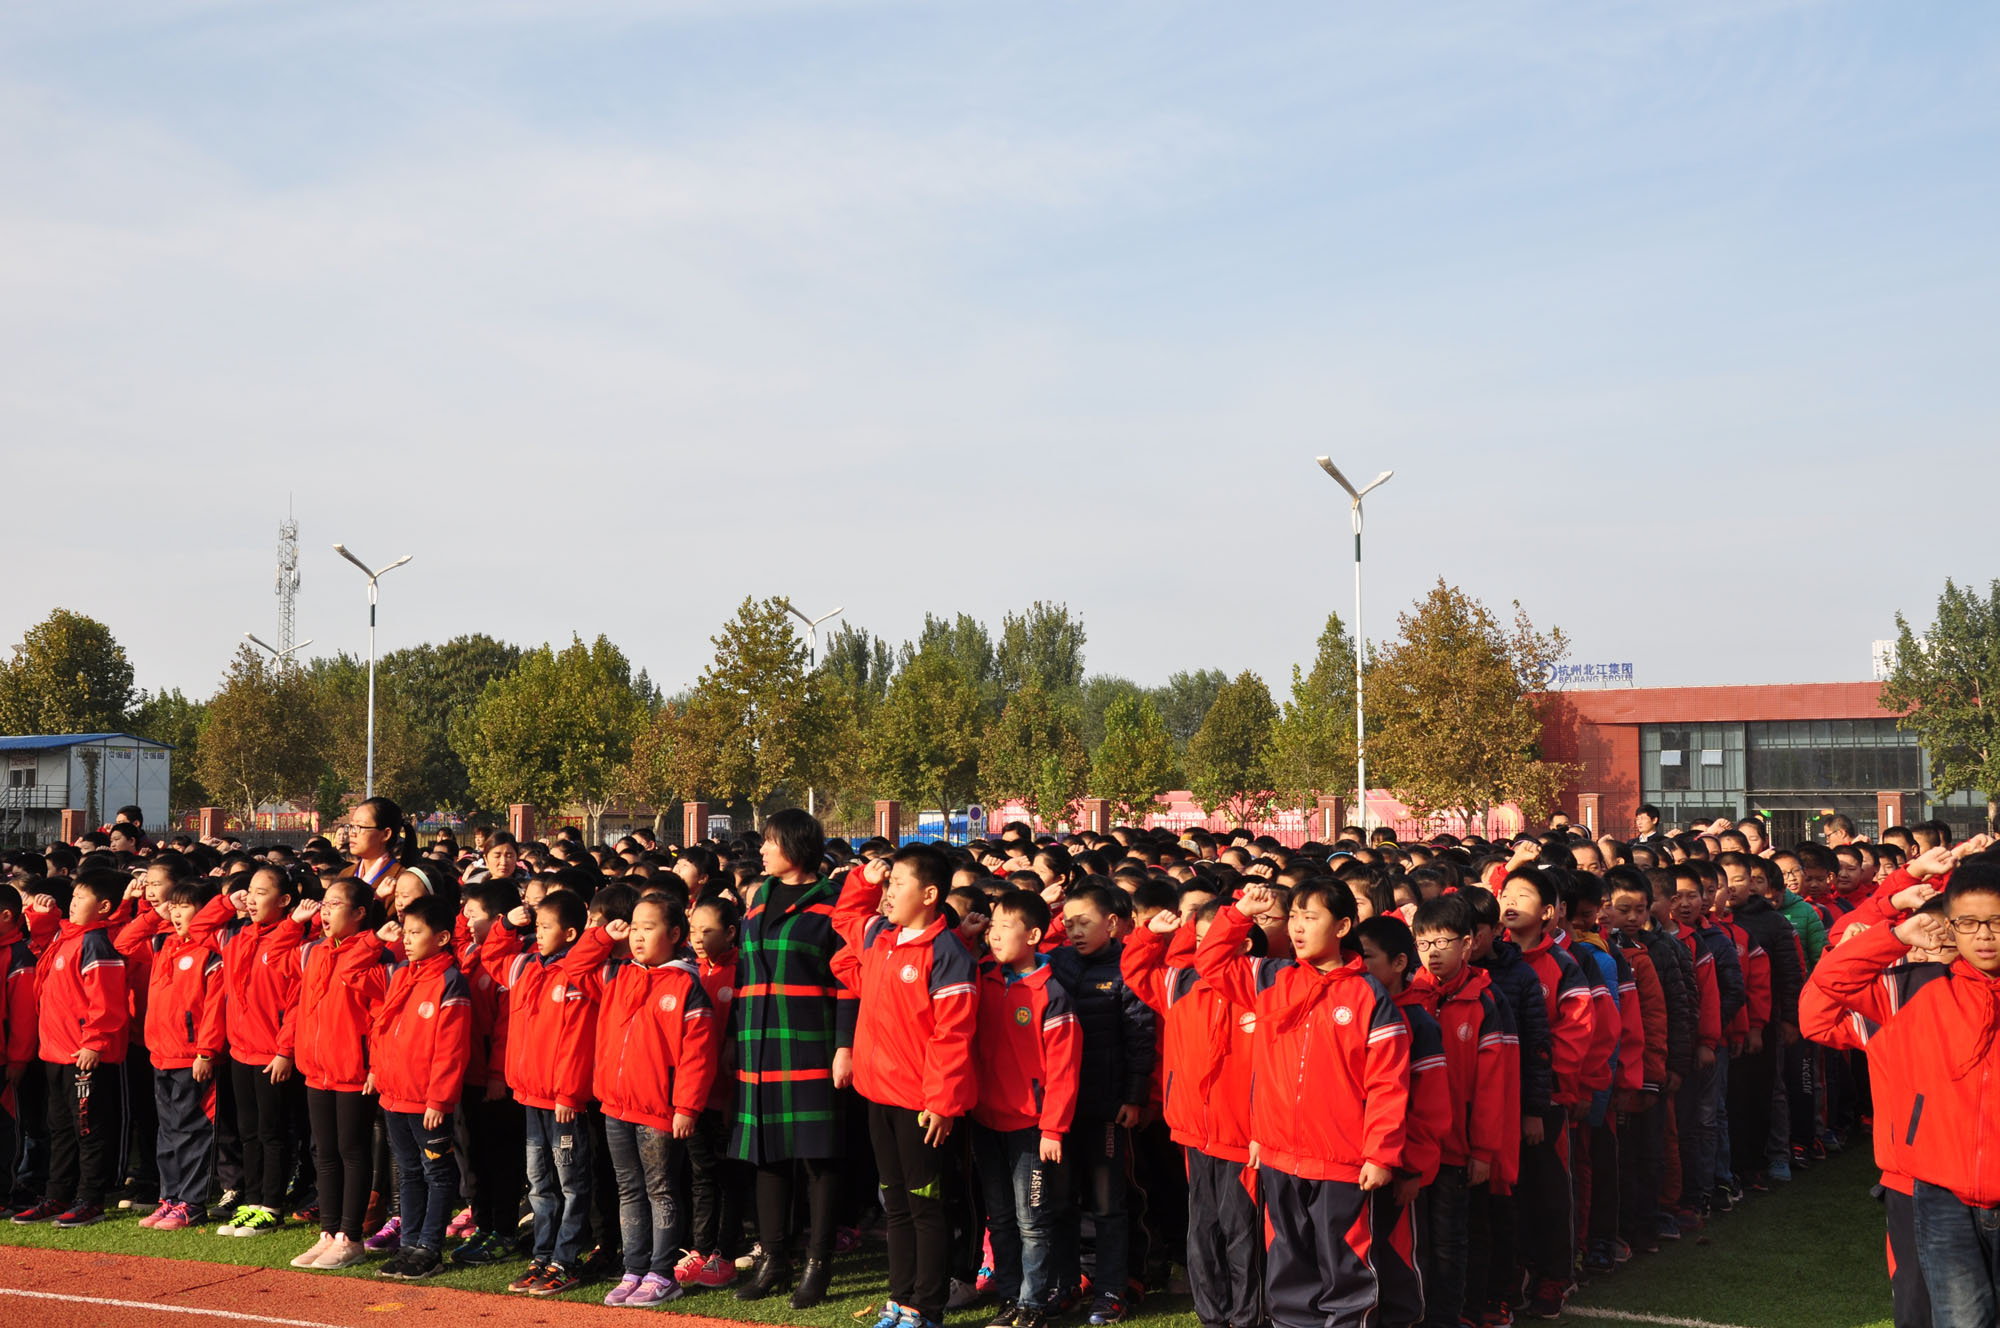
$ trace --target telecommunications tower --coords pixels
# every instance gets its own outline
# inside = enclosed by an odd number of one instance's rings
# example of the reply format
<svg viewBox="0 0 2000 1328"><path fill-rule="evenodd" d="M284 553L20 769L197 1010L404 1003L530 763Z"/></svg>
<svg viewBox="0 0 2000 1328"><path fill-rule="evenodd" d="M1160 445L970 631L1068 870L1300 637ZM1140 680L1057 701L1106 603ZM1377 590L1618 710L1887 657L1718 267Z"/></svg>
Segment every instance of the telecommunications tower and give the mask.
<svg viewBox="0 0 2000 1328"><path fill-rule="evenodd" d="M293 649L295 642L295 618L296 598L300 582L298 567L298 522L290 513L280 525L277 556L276 591L279 602L279 621L277 649L280 658Z"/></svg>

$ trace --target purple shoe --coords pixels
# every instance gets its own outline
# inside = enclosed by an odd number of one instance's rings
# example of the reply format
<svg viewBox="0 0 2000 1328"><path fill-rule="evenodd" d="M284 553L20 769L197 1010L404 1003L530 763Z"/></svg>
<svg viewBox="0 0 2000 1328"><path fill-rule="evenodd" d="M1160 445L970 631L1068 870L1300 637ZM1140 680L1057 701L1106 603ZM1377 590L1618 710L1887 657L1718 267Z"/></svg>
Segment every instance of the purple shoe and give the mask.
<svg viewBox="0 0 2000 1328"><path fill-rule="evenodd" d="M627 1307L649 1307L678 1299L685 1294L685 1289L676 1281L660 1274L648 1272L622 1303Z"/></svg>
<svg viewBox="0 0 2000 1328"><path fill-rule="evenodd" d="M371 1253L378 1253L401 1248L401 1222L398 1216L391 1218L375 1233L365 1240L365 1249Z"/></svg>
<svg viewBox="0 0 2000 1328"><path fill-rule="evenodd" d="M624 1274L618 1283L605 1297L603 1303L608 1306L623 1306L628 1304L634 1293L640 1289L642 1282L640 1275L628 1273Z"/></svg>

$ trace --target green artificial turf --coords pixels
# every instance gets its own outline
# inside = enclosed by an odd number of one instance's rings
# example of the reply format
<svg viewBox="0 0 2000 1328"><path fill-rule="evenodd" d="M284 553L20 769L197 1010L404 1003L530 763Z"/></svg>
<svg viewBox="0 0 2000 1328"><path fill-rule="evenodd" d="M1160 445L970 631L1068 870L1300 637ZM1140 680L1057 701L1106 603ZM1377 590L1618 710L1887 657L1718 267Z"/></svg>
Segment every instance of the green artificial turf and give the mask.
<svg viewBox="0 0 2000 1328"><path fill-rule="evenodd" d="M1572 1313L1561 1321L1575 1328L1697 1320L1753 1328L1890 1328L1890 1303L1884 1262L1882 1210L1867 1192L1875 1176L1864 1148L1800 1173L1799 1178L1652 1256L1643 1256L1578 1291L1573 1309L1612 1311L1616 1318ZM72 1231L0 1223L0 1244L197 1260L234 1265L283 1267L317 1234L294 1228L252 1239L216 1237L211 1227L159 1234L137 1227L136 1215L122 1214L98 1226ZM723 1319L842 1328L871 1323L885 1291L885 1261L878 1245L837 1261L831 1296L824 1304L795 1314L782 1298L745 1304L726 1289L694 1292L666 1309ZM1152 1296L1130 1321L1145 1328L1196 1328L1187 1297ZM477 1270L450 1270L432 1281L437 1285L498 1293L526 1264L515 1261ZM948 1315L950 1328L978 1328L991 1309L976 1307ZM562 1298L598 1302L609 1286L598 1282ZM373 1278L373 1264L345 1272L310 1275ZM399 1284L380 1282L386 1294Z"/></svg>

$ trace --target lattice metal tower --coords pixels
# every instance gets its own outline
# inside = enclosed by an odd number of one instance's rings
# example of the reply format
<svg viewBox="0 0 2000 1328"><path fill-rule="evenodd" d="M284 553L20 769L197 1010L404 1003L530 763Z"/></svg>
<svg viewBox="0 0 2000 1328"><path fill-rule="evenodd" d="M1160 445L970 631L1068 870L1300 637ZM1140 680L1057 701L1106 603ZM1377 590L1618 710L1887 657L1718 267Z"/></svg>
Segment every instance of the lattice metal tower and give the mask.
<svg viewBox="0 0 2000 1328"><path fill-rule="evenodd" d="M300 583L298 567L298 522L290 514L280 525L277 557L276 592L279 602L279 620L277 652L279 658L285 658L294 646L296 597Z"/></svg>

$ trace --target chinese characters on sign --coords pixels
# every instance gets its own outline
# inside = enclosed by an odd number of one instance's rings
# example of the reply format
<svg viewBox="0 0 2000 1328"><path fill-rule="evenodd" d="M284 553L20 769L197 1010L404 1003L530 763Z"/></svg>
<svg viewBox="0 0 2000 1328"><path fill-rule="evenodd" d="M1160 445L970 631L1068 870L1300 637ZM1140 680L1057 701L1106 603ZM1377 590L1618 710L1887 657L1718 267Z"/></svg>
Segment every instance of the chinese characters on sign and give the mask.
<svg viewBox="0 0 2000 1328"><path fill-rule="evenodd" d="M1634 666L1631 662L1593 664L1557 664L1551 672L1550 685L1557 688L1586 687L1601 687L1615 685L1632 686L1634 678Z"/></svg>

